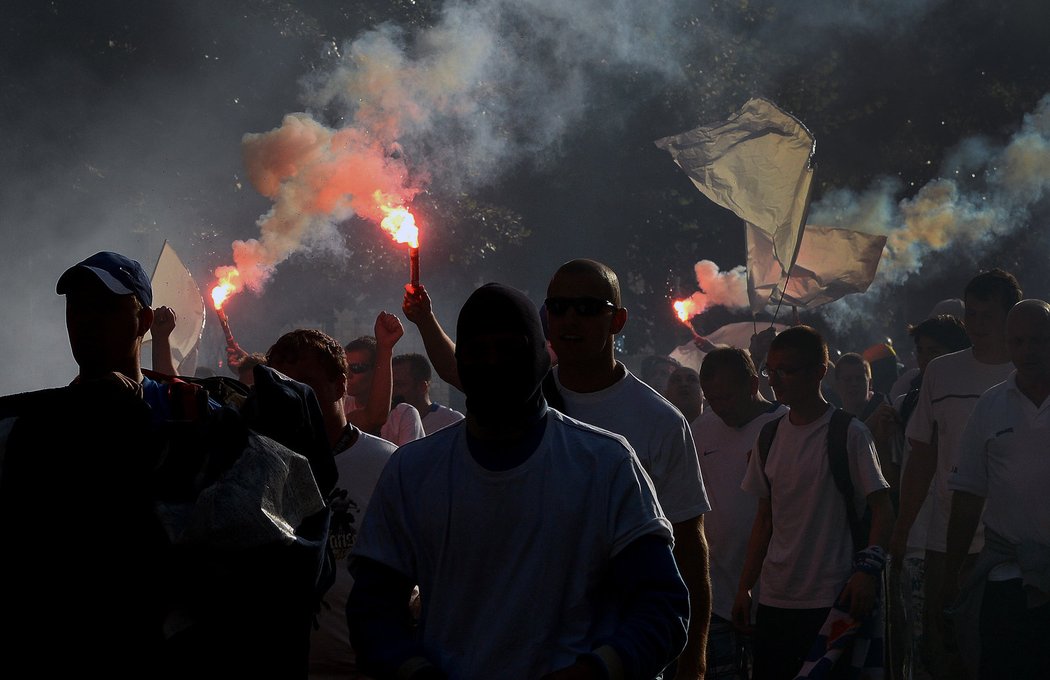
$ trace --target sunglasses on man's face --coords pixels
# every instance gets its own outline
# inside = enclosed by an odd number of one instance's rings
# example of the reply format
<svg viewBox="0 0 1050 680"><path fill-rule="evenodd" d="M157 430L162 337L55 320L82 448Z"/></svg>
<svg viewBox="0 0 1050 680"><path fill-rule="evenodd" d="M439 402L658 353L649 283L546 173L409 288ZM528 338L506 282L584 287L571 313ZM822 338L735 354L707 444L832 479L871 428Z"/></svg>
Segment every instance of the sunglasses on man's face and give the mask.
<svg viewBox="0 0 1050 680"><path fill-rule="evenodd" d="M549 297L543 302L548 313L555 316L561 316L567 313L570 308L574 309L578 316L596 316L607 310L615 310L617 305L605 299L593 297Z"/></svg>
<svg viewBox="0 0 1050 680"><path fill-rule="evenodd" d="M362 374L368 371L373 367L372 364L364 363L349 363L348 368L349 372L355 374Z"/></svg>

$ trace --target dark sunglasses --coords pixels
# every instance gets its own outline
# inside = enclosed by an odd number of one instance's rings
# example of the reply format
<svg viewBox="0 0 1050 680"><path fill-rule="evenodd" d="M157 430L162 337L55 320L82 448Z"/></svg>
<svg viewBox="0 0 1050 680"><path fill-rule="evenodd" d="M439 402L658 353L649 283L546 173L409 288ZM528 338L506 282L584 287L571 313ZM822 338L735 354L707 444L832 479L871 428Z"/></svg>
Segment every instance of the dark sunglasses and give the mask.
<svg viewBox="0 0 1050 680"><path fill-rule="evenodd" d="M363 363L349 363L347 367L349 371L354 374L362 374L368 371L373 368L373 364Z"/></svg>
<svg viewBox="0 0 1050 680"><path fill-rule="evenodd" d="M574 309L578 316L597 316L607 309L615 310L617 305L605 299L592 297L549 297L544 301L544 305L549 314L556 316L561 316L567 313L570 308Z"/></svg>

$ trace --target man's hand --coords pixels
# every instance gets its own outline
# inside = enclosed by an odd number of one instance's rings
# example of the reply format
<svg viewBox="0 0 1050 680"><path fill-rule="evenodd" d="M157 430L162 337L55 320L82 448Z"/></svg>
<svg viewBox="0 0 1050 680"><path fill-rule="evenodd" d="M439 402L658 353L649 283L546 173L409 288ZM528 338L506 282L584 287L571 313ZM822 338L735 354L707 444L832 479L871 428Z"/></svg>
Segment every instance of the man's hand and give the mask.
<svg viewBox="0 0 1050 680"><path fill-rule="evenodd" d="M422 284L415 286L406 283L405 289L406 291L403 299L402 310L408 320L414 324L418 325L432 314L432 302L425 288Z"/></svg>
<svg viewBox="0 0 1050 680"><path fill-rule="evenodd" d="M717 346L710 341L707 337L697 335L693 341L695 346L701 351L705 353L709 353L717 349Z"/></svg>
<svg viewBox="0 0 1050 680"><path fill-rule="evenodd" d="M227 362L230 367L234 369L238 369L244 361L249 356L247 352L242 349L238 344L233 347L227 346Z"/></svg>
<svg viewBox="0 0 1050 680"><path fill-rule="evenodd" d="M839 604L848 605L850 617L857 621L861 621L867 618L872 613L876 601L877 583L879 576L861 572L857 572L852 575L847 583L839 600Z"/></svg>
<svg viewBox="0 0 1050 680"><path fill-rule="evenodd" d="M732 624L739 632L748 635L754 634L755 630L751 622L752 596L750 590L738 590L732 609Z"/></svg>
<svg viewBox="0 0 1050 680"><path fill-rule="evenodd" d="M385 311L381 311L376 320L375 327L375 334L377 345L388 349L393 347L404 334L404 329L398 317Z"/></svg>
<svg viewBox="0 0 1050 680"><path fill-rule="evenodd" d="M766 329L758 333L751 336L749 347L749 352L756 367L760 369L765 360L767 354L772 341L777 334L776 328L771 326Z"/></svg>
<svg viewBox="0 0 1050 680"><path fill-rule="evenodd" d="M162 306L155 309L153 321L150 327L151 334L155 338L168 338L176 326L176 315L173 309L166 306Z"/></svg>
<svg viewBox="0 0 1050 680"><path fill-rule="evenodd" d="M865 422L877 442L885 442L893 433L899 429L901 424L899 416L896 410L889 404L884 402L878 406Z"/></svg>

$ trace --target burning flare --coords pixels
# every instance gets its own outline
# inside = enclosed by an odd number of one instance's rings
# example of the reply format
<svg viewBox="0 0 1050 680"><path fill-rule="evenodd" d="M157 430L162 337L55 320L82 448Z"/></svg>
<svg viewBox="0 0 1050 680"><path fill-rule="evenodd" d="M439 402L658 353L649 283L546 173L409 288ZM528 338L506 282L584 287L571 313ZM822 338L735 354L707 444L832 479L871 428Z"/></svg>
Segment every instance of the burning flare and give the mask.
<svg viewBox="0 0 1050 680"><path fill-rule="evenodd" d="M392 236L396 243L407 243L410 248L418 248L419 230L415 222L415 218L407 208L399 206L393 208L380 192L376 192L375 197L380 209L384 215L381 221L381 227Z"/></svg>
<svg viewBox="0 0 1050 680"><path fill-rule="evenodd" d="M214 308L220 311L225 303L231 295L239 291L241 287L239 284L240 275L238 271L235 267L220 267L216 272L219 279L217 285L213 288L211 292Z"/></svg>

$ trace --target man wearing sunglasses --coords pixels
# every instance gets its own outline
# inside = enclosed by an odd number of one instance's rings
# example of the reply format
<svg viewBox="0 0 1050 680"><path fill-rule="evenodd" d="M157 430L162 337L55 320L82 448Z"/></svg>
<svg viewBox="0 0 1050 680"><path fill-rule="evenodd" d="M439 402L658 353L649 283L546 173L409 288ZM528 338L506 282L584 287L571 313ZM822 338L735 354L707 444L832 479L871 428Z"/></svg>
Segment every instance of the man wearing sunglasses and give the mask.
<svg viewBox="0 0 1050 680"><path fill-rule="evenodd" d="M704 676L706 639L710 613L710 583L707 547L701 516L710 509L690 429L683 415L659 394L636 377L615 356L614 339L627 323L627 310L622 306L618 277L608 265L589 259L574 259L561 265L549 283L545 304L550 343L559 360L553 371L555 400L560 399L564 411L572 417L624 436L634 449L653 482L660 504L674 528L674 555L690 593L692 611L688 644L677 662L676 677L694 679Z"/></svg>

